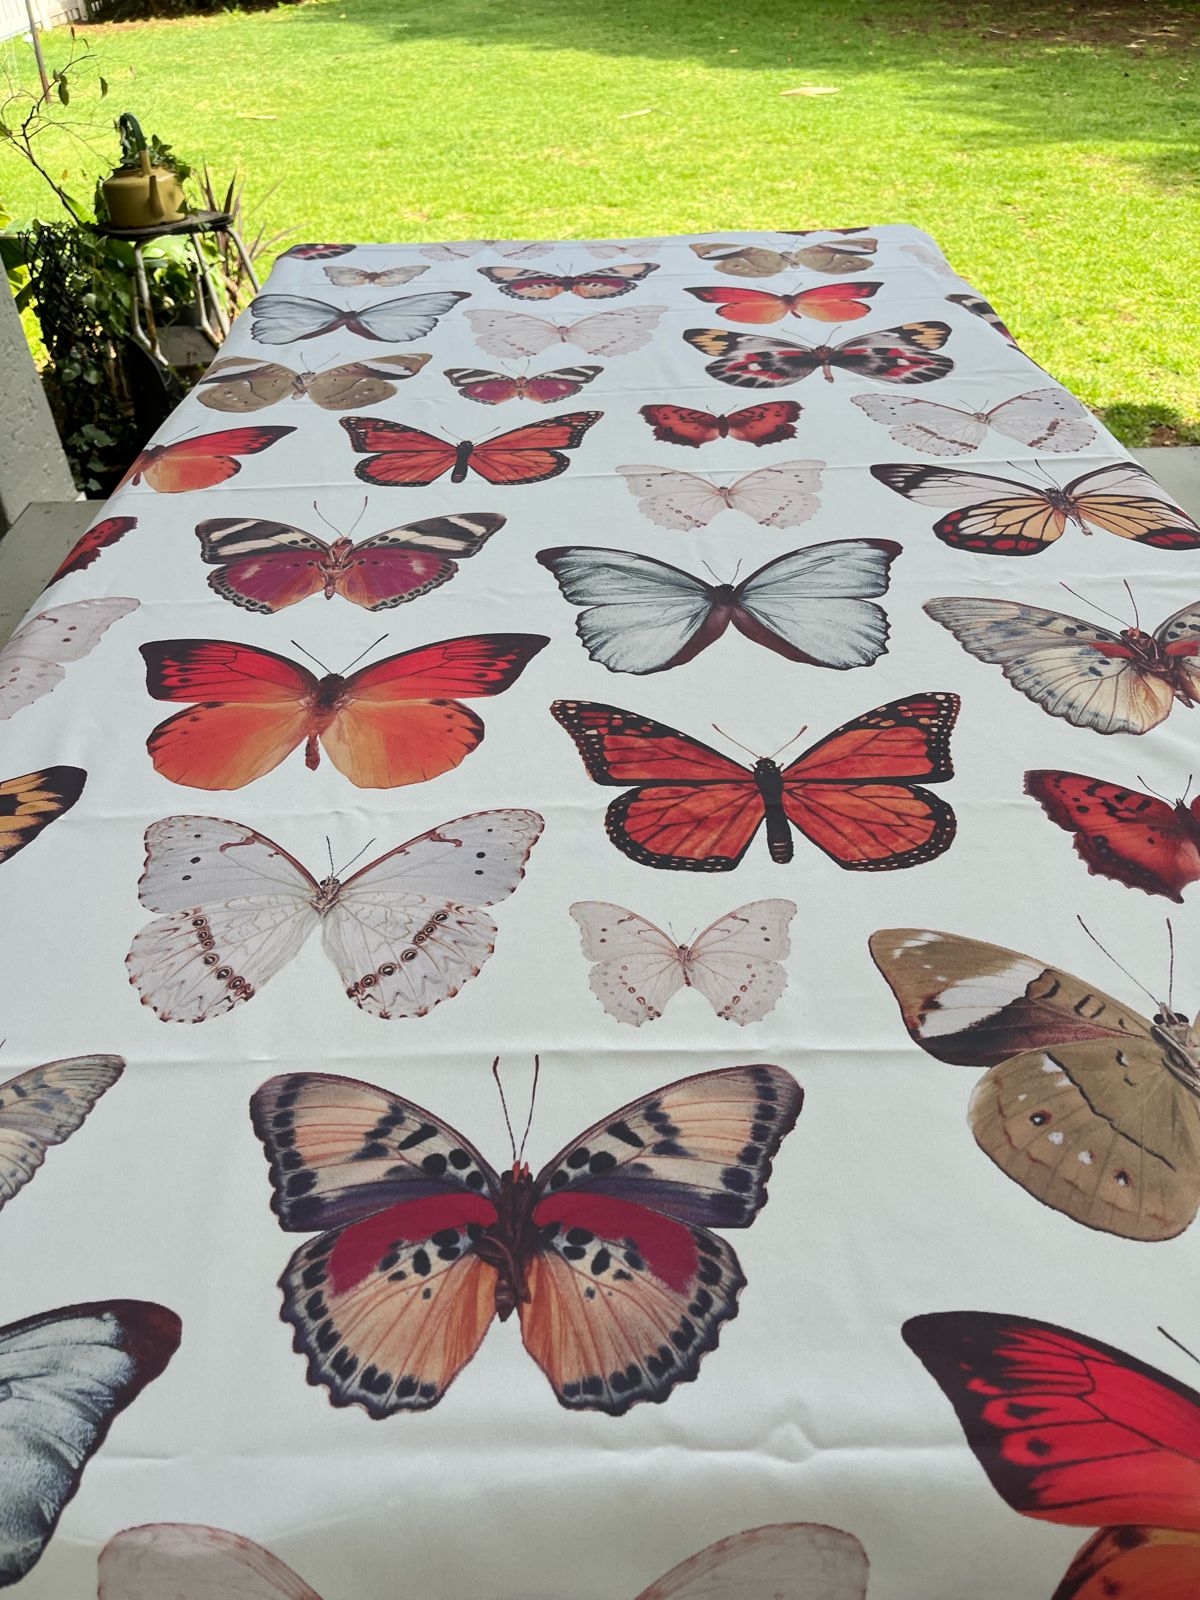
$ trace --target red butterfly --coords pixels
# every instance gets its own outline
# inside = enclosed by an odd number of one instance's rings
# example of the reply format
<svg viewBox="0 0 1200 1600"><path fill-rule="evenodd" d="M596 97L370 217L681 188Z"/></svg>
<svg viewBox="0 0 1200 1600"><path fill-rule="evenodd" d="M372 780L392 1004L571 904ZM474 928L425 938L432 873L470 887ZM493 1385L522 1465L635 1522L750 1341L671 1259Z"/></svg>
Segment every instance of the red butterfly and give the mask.
<svg viewBox="0 0 1200 1600"><path fill-rule="evenodd" d="M952 1403L968 1443L998 1493L1014 1510L1033 1518L1075 1526L1107 1525L1077 1553L1053 1600L1188 1600L1200 1591L1200 1394L1124 1352L1067 1329L1017 1316L961 1311L920 1316L905 1322L901 1334Z"/></svg>
<svg viewBox="0 0 1200 1600"><path fill-rule="evenodd" d="M102 550L116 543L129 531L137 526L137 518L121 516L102 519L86 531L46 584L46 588L69 574L86 569L94 563Z"/></svg>
<svg viewBox="0 0 1200 1600"><path fill-rule="evenodd" d="M640 864L667 869L714 872L736 868L764 820L771 860L783 864L793 859L792 825L844 869L885 870L919 865L942 854L954 839L956 820L950 807L915 782L942 782L954 775L948 741L961 703L955 694L925 693L879 707L842 726L781 770L772 758L759 758L751 770L676 730L635 713L588 702L556 701L550 711L572 737L593 781L610 786L638 785L609 804L605 830L618 849Z"/></svg>
<svg viewBox="0 0 1200 1600"><path fill-rule="evenodd" d="M330 673L319 679L304 666L271 652L229 641L182 639L143 644L149 694L160 700L195 703L156 726L146 742L156 770L175 783L208 790L238 789L273 770L302 744L307 768L316 770L322 746L335 766L358 787L384 788L426 781L458 766L483 738L484 723L458 700L503 693L549 640L531 634L490 634L444 640L400 653L346 676Z"/></svg>
<svg viewBox="0 0 1200 1600"><path fill-rule="evenodd" d="M718 415L668 404L654 404L641 407L640 414L652 428L656 438L679 445L697 448L718 438L730 437L759 447L795 437L795 424L801 413L802 407L794 401L776 401L748 407L728 415Z"/></svg>
<svg viewBox="0 0 1200 1600"><path fill-rule="evenodd" d="M159 492L174 493L211 487L240 472L240 463L236 457L260 453L296 430L293 426L253 425L184 439L164 445L151 445L141 452L118 485L118 490L129 484L138 485L144 477L149 486Z"/></svg>
<svg viewBox="0 0 1200 1600"><path fill-rule="evenodd" d="M882 286L880 282L849 282L822 285L787 294L746 287L719 285L686 289L687 293L707 304L715 304L719 315L736 322L758 324L778 322L790 314L830 323L858 319L867 315L871 308L864 303L875 295Z"/></svg>
<svg viewBox="0 0 1200 1600"><path fill-rule="evenodd" d="M358 453L378 452L356 466L356 475L365 482L383 486L424 486L451 472L451 483L464 482L469 468L494 485L525 485L543 481L565 472L570 463L563 451L576 448L603 413L597 411L566 414L521 426L477 445L465 440L454 445L414 427L377 418L353 417L339 419Z"/></svg>
<svg viewBox="0 0 1200 1600"><path fill-rule="evenodd" d="M479 403L493 405L515 399L528 399L539 404L556 403L571 397L603 371L602 367L594 364L555 369L534 375L513 376L484 369L458 368L445 370L444 374L462 395Z"/></svg>
<svg viewBox="0 0 1200 1600"><path fill-rule="evenodd" d="M529 301L544 301L568 292L585 299L606 299L626 295L658 267L656 263L614 265L609 268L600 268L573 275L565 275L514 266L487 267L476 269L508 296Z"/></svg>
<svg viewBox="0 0 1200 1600"><path fill-rule="evenodd" d="M1183 799L1174 803L1101 779L1059 770L1031 770L1025 774L1025 791L1040 802L1050 819L1074 836L1075 847L1091 874L1105 876L1134 888L1182 902L1182 889L1200 878L1200 796L1188 805Z"/></svg>
<svg viewBox="0 0 1200 1600"><path fill-rule="evenodd" d="M709 1228L747 1228L766 1201L772 1160L800 1113L803 1092L786 1070L760 1063L709 1072L669 1084L613 1112L571 1142L534 1177L519 1152L501 1175L453 1127L393 1092L349 1078L306 1072L272 1078L251 1097L252 1120L271 1164L274 1209L287 1232L327 1231L299 1246L280 1281L295 1348L307 1357L309 1382L325 1385L334 1406L359 1405L375 1418L433 1407L477 1351L493 1320L518 1313L523 1341L565 1407L621 1415L638 1402L663 1402L678 1383L692 1381L736 1307L745 1279L733 1249Z"/></svg>
<svg viewBox="0 0 1200 1600"><path fill-rule="evenodd" d="M351 252L356 246L349 244L308 242L295 245L283 252L283 256L305 260L318 260L331 259Z"/></svg>

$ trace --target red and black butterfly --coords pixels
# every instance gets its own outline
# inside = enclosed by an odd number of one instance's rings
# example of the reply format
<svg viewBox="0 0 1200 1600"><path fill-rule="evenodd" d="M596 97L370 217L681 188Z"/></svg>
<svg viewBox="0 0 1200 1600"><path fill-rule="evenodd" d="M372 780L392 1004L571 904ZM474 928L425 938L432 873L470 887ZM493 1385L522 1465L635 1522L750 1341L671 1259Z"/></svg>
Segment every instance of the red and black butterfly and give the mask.
<svg viewBox="0 0 1200 1600"><path fill-rule="evenodd" d="M737 386L769 389L797 382L818 371L832 383L835 369L881 382L910 385L927 383L944 377L954 369L952 359L931 353L940 350L952 331L947 323L936 321L920 321L857 335L836 345L813 346L771 338L759 333L740 333L725 329L690 329L683 334L686 341L713 359L705 369L712 377Z"/></svg>
<svg viewBox="0 0 1200 1600"><path fill-rule="evenodd" d="M578 274L566 275L515 266L484 267L477 270L508 296L527 301L545 301L569 292L583 299L609 299L627 294L658 267L653 263L619 264L606 268L591 269Z"/></svg>
<svg viewBox="0 0 1200 1600"><path fill-rule="evenodd" d="M464 440L453 444L415 427L379 418L357 416L340 419L354 450L370 457L356 466L356 474L362 481L382 486L421 486L431 484L450 471L452 484L464 481L469 469L494 485L525 485L540 482L565 472L571 462L563 452L577 447L603 412L592 411L567 414L530 423L477 444Z"/></svg>
<svg viewBox="0 0 1200 1600"><path fill-rule="evenodd" d="M282 253L286 257L308 260L317 260L332 259L353 251L356 246L349 244L314 242L305 242L293 246Z"/></svg>
<svg viewBox="0 0 1200 1600"><path fill-rule="evenodd" d="M640 413L658 439L678 445L697 448L718 438L730 437L759 447L793 438L796 433L795 423L801 414L802 407L794 401L774 401L748 407L728 415L720 415L668 404L642 405Z"/></svg>
<svg viewBox="0 0 1200 1600"><path fill-rule="evenodd" d="M803 1092L786 1070L757 1063L705 1073L663 1086L606 1116L568 1144L534 1176L519 1152L501 1174L451 1125L393 1092L345 1077L305 1072L272 1078L251 1099L252 1118L271 1165L273 1207L285 1231L320 1233L295 1251L280 1281L295 1348L307 1357L309 1382L323 1385L336 1406L359 1405L375 1418L431 1408L477 1351L493 1321L518 1314L524 1343L564 1407L620 1415L639 1402L663 1402L678 1383L694 1380L704 1355L716 1347L722 1324L734 1317L745 1278L733 1249L709 1228L747 1228L766 1201L772 1160L800 1113Z"/></svg>
<svg viewBox="0 0 1200 1600"><path fill-rule="evenodd" d="M918 865L942 854L954 839L956 823L951 807L916 784L941 782L953 776L949 741L960 703L954 694L923 693L881 706L844 725L781 769L772 758L758 758L752 770L654 719L606 705L572 701L555 701L551 713L573 738L592 780L608 786L637 785L608 805L605 831L619 850L641 864L664 869L713 872L735 869L764 821L771 859L783 865L793 858L793 826L840 866L852 870L888 870Z"/></svg>
<svg viewBox="0 0 1200 1600"><path fill-rule="evenodd" d="M129 531L138 525L135 517L118 516L101 519L86 531L46 584L46 588L69 574L83 570L92 565L102 551L119 541Z"/></svg>
<svg viewBox="0 0 1200 1600"><path fill-rule="evenodd" d="M1160 895L1181 903L1183 888L1200 878L1200 798L1171 802L1107 780L1059 770L1030 770L1025 775L1025 792L1038 800L1051 820L1074 836L1075 849L1092 874L1101 875L1150 894Z"/></svg>
<svg viewBox="0 0 1200 1600"><path fill-rule="evenodd" d="M150 488L162 493L180 493L210 487L229 479L241 470L241 457L258 454L295 431L293 426L260 425L256 424L182 439L160 445L150 445L140 452L118 485L118 490L128 485L139 486L144 479Z"/></svg>

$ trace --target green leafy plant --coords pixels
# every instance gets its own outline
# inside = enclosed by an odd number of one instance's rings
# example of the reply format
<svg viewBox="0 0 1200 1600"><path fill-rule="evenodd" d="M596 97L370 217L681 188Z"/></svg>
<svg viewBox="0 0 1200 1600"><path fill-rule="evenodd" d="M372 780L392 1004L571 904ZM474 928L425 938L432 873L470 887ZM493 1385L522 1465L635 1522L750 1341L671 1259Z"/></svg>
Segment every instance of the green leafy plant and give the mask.
<svg viewBox="0 0 1200 1600"><path fill-rule="evenodd" d="M113 173L135 172L141 170L141 156L143 151L148 152L151 166L173 171L182 184L194 170L155 134L147 140L136 117L131 113L125 112L117 120L115 125L120 140L121 158Z"/></svg>

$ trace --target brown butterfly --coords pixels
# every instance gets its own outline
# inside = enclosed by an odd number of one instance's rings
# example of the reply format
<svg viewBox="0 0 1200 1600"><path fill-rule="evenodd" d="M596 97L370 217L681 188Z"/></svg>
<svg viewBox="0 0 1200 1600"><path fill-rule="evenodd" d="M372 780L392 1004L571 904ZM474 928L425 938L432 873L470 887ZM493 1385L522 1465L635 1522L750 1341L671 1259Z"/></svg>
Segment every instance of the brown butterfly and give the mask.
<svg viewBox="0 0 1200 1600"><path fill-rule="evenodd" d="M0 863L5 862L39 835L43 829L72 807L83 791L87 775L82 769L68 766L56 766L0 781Z"/></svg>
<svg viewBox="0 0 1200 1600"><path fill-rule="evenodd" d="M1091 1228L1139 1241L1167 1240L1186 1230L1200 1207L1200 1029L1166 1003L1149 1020L1079 979L1026 955L980 941L932 930L888 928L870 938L871 954L898 1002L909 1035L939 1061L989 1068L972 1093L968 1120L979 1146L1006 1174L1044 1204Z"/></svg>
<svg viewBox="0 0 1200 1600"><path fill-rule="evenodd" d="M730 242L692 243L691 248L701 259L713 262L717 271L731 276L754 278L774 276L790 268L805 268L834 276L865 271L872 263L872 253L879 247L876 238L865 237L824 242L793 250L782 252L759 246L739 246Z"/></svg>
<svg viewBox="0 0 1200 1600"><path fill-rule="evenodd" d="M321 372L295 371L282 364L245 357L226 357L213 362L195 392L203 405L225 412L244 413L262 409L288 399L298 401L307 397L324 410L345 410L378 403L396 394L398 383L417 374L431 358L426 354L375 357L339 365Z"/></svg>

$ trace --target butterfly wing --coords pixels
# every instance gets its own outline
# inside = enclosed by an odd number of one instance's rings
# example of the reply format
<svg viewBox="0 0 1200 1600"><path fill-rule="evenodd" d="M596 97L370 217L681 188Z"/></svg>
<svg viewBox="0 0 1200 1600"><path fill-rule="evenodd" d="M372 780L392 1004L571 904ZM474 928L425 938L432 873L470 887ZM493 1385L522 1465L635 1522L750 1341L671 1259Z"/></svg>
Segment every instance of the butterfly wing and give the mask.
<svg viewBox="0 0 1200 1600"><path fill-rule="evenodd" d="M154 449L140 470L151 489L163 493L181 493L211 487L232 477L240 471L240 457L259 453L296 430L290 426L254 425L180 440ZM119 487L137 475L137 462Z"/></svg>
<svg viewBox="0 0 1200 1600"><path fill-rule="evenodd" d="M717 487L704 477L691 473L649 465L630 465L616 468L637 500L642 513L659 526L686 530L705 526L722 511L728 508L728 503Z"/></svg>
<svg viewBox="0 0 1200 1600"><path fill-rule="evenodd" d="M688 969L691 984L707 999L719 1017L742 1025L763 1019L774 1007L788 984L782 962L790 952L788 929L797 909L793 901L766 898L740 907L713 922L694 939L689 952Z"/></svg>
<svg viewBox="0 0 1200 1600"><path fill-rule="evenodd" d="M594 314L578 320L566 330L567 341L595 356L612 356L630 353L643 347L649 342L667 308L663 306L641 306Z"/></svg>
<svg viewBox="0 0 1200 1600"><path fill-rule="evenodd" d="M1200 526L1168 497L1152 477L1132 461L1123 461L1100 468L1074 479L1064 492L1073 499L1076 513L1087 530L1098 529L1156 548L1185 550L1200 547Z"/></svg>
<svg viewBox="0 0 1200 1600"><path fill-rule="evenodd" d="M173 815L150 825L145 834L146 860L138 891L143 908L161 915L135 934L126 962L130 980L144 1003L163 1021L202 1022L254 997L258 989L293 959L320 920L315 905L319 889L310 874L281 847L246 825L209 817Z"/></svg>
<svg viewBox="0 0 1200 1600"><path fill-rule="evenodd" d="M112 1423L165 1368L178 1347L182 1324L171 1310L150 1302L116 1300L62 1307L0 1327L0 1587L16 1583L37 1564L65 1508L78 1489L85 1467L104 1442Z"/></svg>
<svg viewBox="0 0 1200 1600"><path fill-rule="evenodd" d="M326 571L331 558L330 548L323 540L289 524L260 518L213 518L195 525L204 563L218 568L208 576L208 586L223 598L244 609L261 613L275 613L326 589Z"/></svg>
<svg viewBox="0 0 1200 1600"><path fill-rule="evenodd" d="M789 252L786 264L825 273L837 275L860 272L872 265L872 254L877 247L877 241L871 237L858 240L849 240L838 243L824 243Z"/></svg>
<svg viewBox="0 0 1200 1600"><path fill-rule="evenodd" d="M257 295L251 306L251 336L257 343L271 345L285 344L313 338L347 325L351 314L336 306L307 297L274 293Z"/></svg>
<svg viewBox="0 0 1200 1600"><path fill-rule="evenodd" d="M1149 894L1159 894L1182 904L1182 890L1200 877L1200 821L1181 802L1174 806L1163 800L1111 782L1076 773L1054 770L1036 770L1025 773L1025 792L1038 800L1050 819L1073 836L1074 847L1091 874L1107 877Z"/></svg>
<svg viewBox="0 0 1200 1600"><path fill-rule="evenodd" d="M901 1335L953 1405L966 1440L996 1491L1013 1509L1031 1517L1076 1526L1148 1524L1189 1531L1200 1531L1200 1396L1176 1380L1121 1351L1067 1329L1018 1316L958 1310L915 1317L904 1324Z"/></svg>
<svg viewBox="0 0 1200 1600"><path fill-rule="evenodd" d="M491 512L429 518L370 536L353 547L335 578L335 591L371 612L388 609L426 594L453 578L458 570L456 562L474 556L507 519Z"/></svg>
<svg viewBox="0 0 1200 1600"><path fill-rule="evenodd" d="M1044 388L1019 395L994 407L987 415L990 425L999 432L1038 452L1068 452L1086 449L1096 440L1097 432L1086 408L1064 389Z"/></svg>
<svg viewBox="0 0 1200 1600"><path fill-rule="evenodd" d="M120 1078L125 1063L117 1056L93 1055L54 1061L29 1070L0 1085L0 1210L35 1175L50 1147L62 1143L80 1127L100 1097Z"/></svg>
<svg viewBox="0 0 1200 1600"><path fill-rule="evenodd" d="M822 363L813 346L770 338L761 334L744 334L725 329L689 329L682 337L703 354L714 358L704 369L709 375L723 382L742 387L773 389L808 378Z"/></svg>
<svg viewBox="0 0 1200 1600"><path fill-rule="evenodd" d="M733 625L748 637L790 660L841 670L872 664L886 649L888 622L885 612L870 599L887 592L890 566L903 547L888 540L839 540L808 547L774 559L742 581L734 591Z"/></svg>
<svg viewBox="0 0 1200 1600"><path fill-rule="evenodd" d="M525 485L544 481L566 471L571 462L564 452L578 447L591 427L602 417L603 412L589 411L562 415L537 421L509 431L475 446L468 461L471 469L490 483L496 485Z"/></svg>
<svg viewBox="0 0 1200 1600"><path fill-rule="evenodd" d="M989 302L977 295L968 293L946 295L947 302L958 305L984 322L1002 337L1011 346L1016 349L1020 348L1018 342Z"/></svg>
<svg viewBox="0 0 1200 1600"><path fill-rule="evenodd" d="M744 408L728 416L727 421L729 436L739 441L759 446L784 441L795 436L795 424L801 413L802 407L794 401L774 401Z"/></svg>
<svg viewBox="0 0 1200 1600"><path fill-rule="evenodd" d="M76 767L56 766L0 781L0 865L31 842L49 825L75 804L83 790L86 780L85 770Z"/></svg>
<svg viewBox="0 0 1200 1600"><path fill-rule="evenodd" d="M469 311L464 314L479 347L492 356L509 359L533 356L566 340L562 337L570 330L560 328L555 324L531 315L505 311Z"/></svg>
<svg viewBox="0 0 1200 1600"><path fill-rule="evenodd" d="M956 818L948 805L917 784L940 782L953 776L949 739L961 704L957 695L933 693L911 696L874 709L844 725L788 765L783 772L783 808L790 822L842 868L867 871L890 870L922 864L944 853L955 837Z"/></svg>
<svg viewBox="0 0 1200 1600"><path fill-rule="evenodd" d="M941 596L926 603L924 610L956 637L965 650L983 661L1000 666L1012 686L1052 715L1101 733L1144 733L1162 721L1170 711L1175 691L1169 678L1142 670L1127 643L1117 634L1077 618L1012 601Z"/></svg>
<svg viewBox="0 0 1200 1600"><path fill-rule="evenodd" d="M732 508L751 517L762 526L781 527L797 526L810 519L818 510L823 461L806 460L782 463L759 469L740 478L729 489L729 500Z"/></svg>
<svg viewBox="0 0 1200 1600"><path fill-rule="evenodd" d="M326 410L346 410L365 405L375 405L393 396L399 383L416 375L431 359L425 354L385 356L340 365L326 371L311 375L306 382L306 392L317 406Z"/></svg>
<svg viewBox="0 0 1200 1600"><path fill-rule="evenodd" d="M352 314L346 313L346 325L361 336L384 343L397 344L409 342L430 332L437 325L439 318L452 310L459 301L469 297L466 291L440 291L402 297L362 307Z"/></svg>
<svg viewBox="0 0 1200 1600"><path fill-rule="evenodd" d="M330 282L337 286L354 286L373 285L381 287L399 287L428 271L428 265L414 265L400 266L374 271L365 270L352 267L327 267L323 269Z"/></svg>
<svg viewBox="0 0 1200 1600"><path fill-rule="evenodd" d="M523 396L539 404L555 403L575 395L604 370L599 366L586 364L550 370L524 379L522 385Z"/></svg>
<svg viewBox="0 0 1200 1600"><path fill-rule="evenodd" d="M932 455L949 456L966 454L978 448L986 436L987 419L962 409L912 397L866 394L851 396L851 402L873 420L888 427L890 436L897 443Z"/></svg>
<svg viewBox="0 0 1200 1600"><path fill-rule="evenodd" d="M456 465L457 453L455 447L438 437L412 426L379 418L352 416L339 419L348 436L353 450L370 457L356 466L356 475L365 482L383 486L425 486L435 481Z"/></svg>
<svg viewBox="0 0 1200 1600"><path fill-rule="evenodd" d="M494 949L497 928L483 909L509 896L520 882L530 853L543 827L543 819L532 810L502 809L471 814L441 825L399 847L364 868L343 885L323 924L324 945L348 994L360 1008L377 1017L423 1016L477 975Z"/></svg>
<svg viewBox="0 0 1200 1600"><path fill-rule="evenodd" d="M952 508L933 525L937 537L954 548L1005 556L1035 555L1059 538L1068 524L1067 512L1054 496L1038 486L975 472L905 463L871 466L871 475L897 493L923 506Z"/></svg>
<svg viewBox="0 0 1200 1600"><path fill-rule="evenodd" d="M642 405L639 413L652 429L655 437L663 441L693 448L709 443L720 437L721 419L707 412L666 404Z"/></svg>
<svg viewBox="0 0 1200 1600"><path fill-rule="evenodd" d="M47 588L60 579L72 573L84 570L95 562L101 551L119 541L125 534L137 526L137 518L122 516L104 518L87 530L47 583Z"/></svg>
<svg viewBox="0 0 1200 1600"><path fill-rule="evenodd" d="M40 613L24 623L0 651L0 720L5 720L51 691L63 680L65 666L83 658L95 648L111 624L138 608L139 601L126 598L96 598L68 604Z"/></svg>
<svg viewBox="0 0 1200 1600"><path fill-rule="evenodd" d="M243 357L225 357L214 361L196 387L196 397L207 407L225 412L244 413L259 410L277 403L293 392L298 375L287 366Z"/></svg>
<svg viewBox="0 0 1200 1600"><path fill-rule="evenodd" d="M779 252L756 246L743 247L719 242L694 243L690 247L701 259L713 262L717 271L735 277L758 278L772 276L784 270L789 263Z"/></svg>
<svg viewBox="0 0 1200 1600"><path fill-rule="evenodd" d="M731 321L758 325L778 322L790 313L825 322L856 320L867 314L869 307L865 304L882 286L877 283L823 285L793 294L776 294L758 289L716 286L686 289L688 293L706 304L716 304L719 315Z"/></svg>
<svg viewBox="0 0 1200 1600"><path fill-rule="evenodd" d="M621 1415L639 1401L663 1402L677 1384L695 1379L703 1356L717 1345L721 1324L737 1314L737 1299L745 1280L733 1250L705 1226L748 1227L763 1204L772 1160L799 1113L803 1094L791 1076L778 1067L757 1065L710 1072L665 1086L623 1107L588 1130L547 1164L536 1180L533 1219L540 1241L528 1269L529 1299L520 1305L522 1337L564 1406Z"/></svg>
<svg viewBox="0 0 1200 1600"><path fill-rule="evenodd" d="M1145 1527L1103 1528L1080 1549L1051 1600L1155 1600L1183 1600L1200 1590L1200 1534Z"/></svg>
<svg viewBox="0 0 1200 1600"><path fill-rule="evenodd" d="M724 629L710 623L716 596L710 585L677 567L632 552L584 547L562 547L538 552L537 560L553 574L569 604L582 607L575 628L589 656L611 671L644 674L665 670L693 658Z"/></svg>
<svg viewBox="0 0 1200 1600"><path fill-rule="evenodd" d="M283 1319L294 1329L294 1348L307 1357L309 1383L325 1386L335 1406L361 1405L373 1418L434 1406L480 1344L495 1313L496 1270L477 1255L474 1244L496 1220L497 1174L456 1130L413 1103L367 1083L327 1074L298 1073L272 1078L251 1096L251 1118L270 1165L273 1209L285 1231L327 1230L297 1249L280 1280Z"/></svg>
<svg viewBox="0 0 1200 1600"><path fill-rule="evenodd" d="M683 955L679 946L654 924L638 914L611 903L587 901L575 903L568 909L581 931L583 954L592 964L588 983L606 1011L618 1021L635 1026L658 1019L674 994L685 985Z"/></svg>
<svg viewBox="0 0 1200 1600"><path fill-rule="evenodd" d="M320 1596L281 1561L255 1542L222 1529L197 1524L157 1523L122 1529L102 1548L98 1565L98 1600L321 1600Z"/></svg>
<svg viewBox="0 0 1200 1600"><path fill-rule="evenodd" d="M293 246L283 252L285 257L307 260L317 260L332 259L354 251L355 245L326 242L305 242Z"/></svg>
<svg viewBox="0 0 1200 1600"><path fill-rule="evenodd" d="M516 397L519 392L518 380L505 374L484 369L464 368L446 369L444 374L456 389L467 398L482 404L494 405L504 403Z"/></svg>
<svg viewBox="0 0 1200 1600"><path fill-rule="evenodd" d="M681 1563L643 1591L638 1600L770 1600L866 1600L869 1569L866 1554L857 1538L847 1532L823 1525L794 1523L754 1528L717 1541ZM1130 1600L1153 1600L1150 1596L1136 1595Z"/></svg>
<svg viewBox="0 0 1200 1600"><path fill-rule="evenodd" d="M830 357L831 365L874 381L908 385L924 384L947 376L953 369L954 363L950 358L932 353L941 349L951 333L949 325L939 321L921 321L861 334L836 346Z"/></svg>

